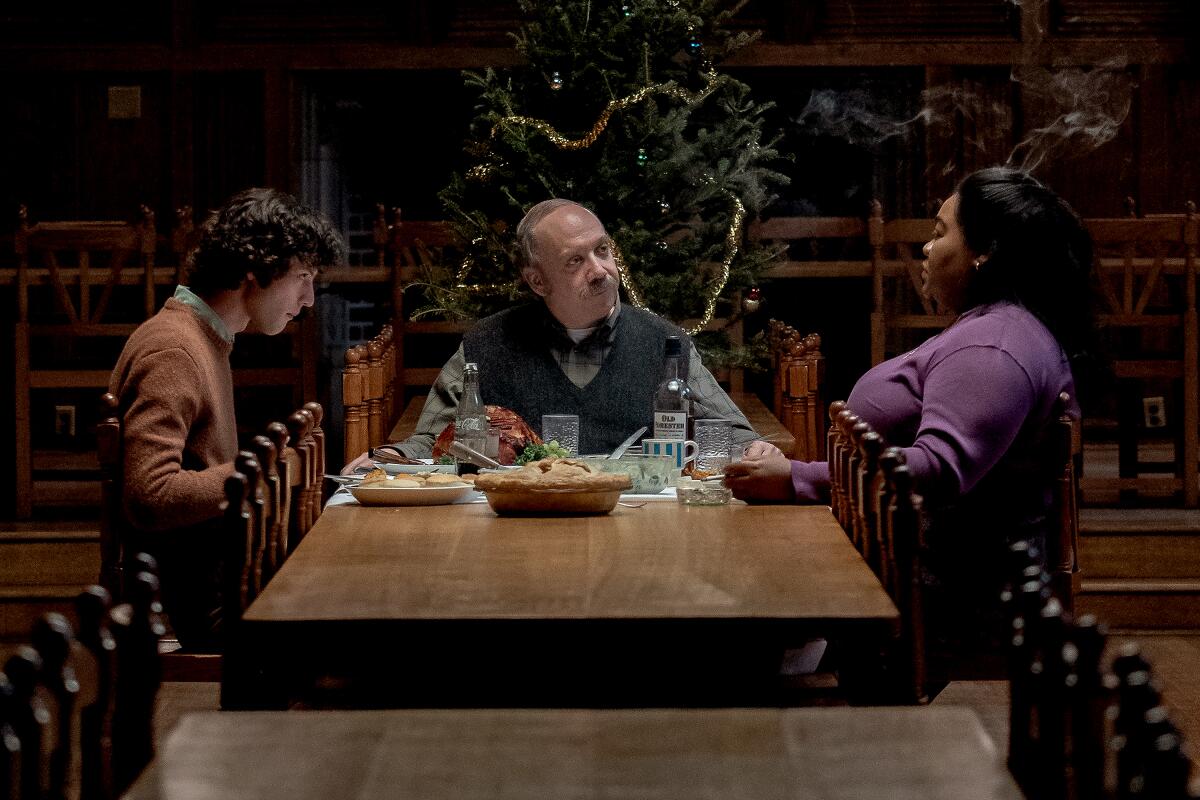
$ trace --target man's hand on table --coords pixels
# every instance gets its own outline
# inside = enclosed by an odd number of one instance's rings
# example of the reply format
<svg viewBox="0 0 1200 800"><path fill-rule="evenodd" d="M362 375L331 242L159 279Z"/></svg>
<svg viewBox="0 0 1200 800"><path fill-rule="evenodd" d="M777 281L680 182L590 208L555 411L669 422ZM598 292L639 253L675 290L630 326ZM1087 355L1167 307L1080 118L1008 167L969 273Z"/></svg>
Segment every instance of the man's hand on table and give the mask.
<svg viewBox="0 0 1200 800"><path fill-rule="evenodd" d="M371 465L372 461L368 452L364 452L358 457L346 464L341 471L341 475L352 475L358 467Z"/></svg>
<svg viewBox="0 0 1200 800"><path fill-rule="evenodd" d="M747 444L741 461L729 464L725 469L725 485L729 487L736 498L748 501L773 502L795 502L795 491L791 475L791 461L776 447L762 439Z"/></svg>

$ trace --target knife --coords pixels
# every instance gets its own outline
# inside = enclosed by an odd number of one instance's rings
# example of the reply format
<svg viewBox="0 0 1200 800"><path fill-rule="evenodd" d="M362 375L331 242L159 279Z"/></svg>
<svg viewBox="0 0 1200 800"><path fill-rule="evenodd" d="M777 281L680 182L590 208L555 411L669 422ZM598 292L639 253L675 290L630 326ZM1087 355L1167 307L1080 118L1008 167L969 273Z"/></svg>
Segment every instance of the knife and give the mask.
<svg viewBox="0 0 1200 800"><path fill-rule="evenodd" d="M497 461L470 447L460 441L455 440L451 443L448 449L449 454L459 459L464 460L481 467L497 469L504 469L505 467Z"/></svg>

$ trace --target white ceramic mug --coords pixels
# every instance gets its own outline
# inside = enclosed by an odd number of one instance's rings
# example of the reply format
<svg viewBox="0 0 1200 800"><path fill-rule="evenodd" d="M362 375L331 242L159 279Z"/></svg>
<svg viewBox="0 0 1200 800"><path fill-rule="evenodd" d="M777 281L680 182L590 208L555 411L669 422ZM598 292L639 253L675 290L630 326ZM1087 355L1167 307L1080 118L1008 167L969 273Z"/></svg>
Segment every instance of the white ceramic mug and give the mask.
<svg viewBox="0 0 1200 800"><path fill-rule="evenodd" d="M694 460L697 453L697 445L695 441L670 439L656 439L651 438L642 440L642 450L646 455L665 456L673 458L677 468L682 469L684 465Z"/></svg>

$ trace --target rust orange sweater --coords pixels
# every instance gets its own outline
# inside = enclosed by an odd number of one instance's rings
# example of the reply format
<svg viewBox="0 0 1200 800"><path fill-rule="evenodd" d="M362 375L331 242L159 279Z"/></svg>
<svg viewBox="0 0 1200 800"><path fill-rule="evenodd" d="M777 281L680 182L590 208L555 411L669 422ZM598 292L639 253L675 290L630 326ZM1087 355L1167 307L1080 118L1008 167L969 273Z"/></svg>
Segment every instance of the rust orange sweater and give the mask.
<svg viewBox="0 0 1200 800"><path fill-rule="evenodd" d="M224 480L232 473L237 444L231 369L229 359L232 346L190 308L171 298L156 315L139 327L127 342L110 379L109 390L117 396L124 418L124 498L129 521L138 529L151 532L188 527L220 515Z"/></svg>

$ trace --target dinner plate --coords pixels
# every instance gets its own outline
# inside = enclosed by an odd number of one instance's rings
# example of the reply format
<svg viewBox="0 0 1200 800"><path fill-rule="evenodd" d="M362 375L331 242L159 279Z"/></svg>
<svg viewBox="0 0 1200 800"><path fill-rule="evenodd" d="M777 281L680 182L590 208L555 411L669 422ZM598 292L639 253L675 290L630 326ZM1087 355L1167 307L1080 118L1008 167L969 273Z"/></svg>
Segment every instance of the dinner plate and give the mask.
<svg viewBox="0 0 1200 800"><path fill-rule="evenodd" d="M367 506L403 506L452 504L464 498L474 489L469 483L458 486L409 487L365 486L350 487L349 490L360 504Z"/></svg>

